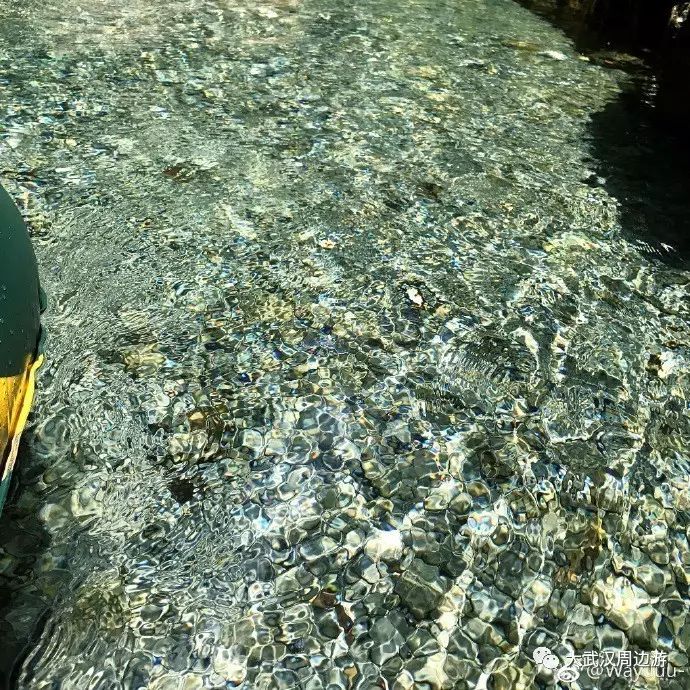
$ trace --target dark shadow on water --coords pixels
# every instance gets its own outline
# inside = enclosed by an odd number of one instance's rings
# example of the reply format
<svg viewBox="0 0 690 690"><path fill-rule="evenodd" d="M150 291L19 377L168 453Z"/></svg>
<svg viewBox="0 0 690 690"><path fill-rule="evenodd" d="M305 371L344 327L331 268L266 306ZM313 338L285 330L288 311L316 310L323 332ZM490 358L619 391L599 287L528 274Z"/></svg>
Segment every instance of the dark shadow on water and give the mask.
<svg viewBox="0 0 690 690"><path fill-rule="evenodd" d="M0 690L15 690L20 667L40 633L50 605L50 599L37 584L42 577L37 573L41 559L49 545L49 537L39 517L42 505L28 488L45 469L40 467L32 450L31 431L23 436L7 503L0 518L0 563L7 566L0 570Z"/></svg>
<svg viewBox="0 0 690 690"><path fill-rule="evenodd" d="M657 5L654 16L614 17L611 10L586 19L564 0L521 0L521 4L550 21L573 40L576 50L589 58L594 65L626 71L629 79L628 87L618 98L592 117L589 133L592 159L589 166L597 173L587 183L601 186L619 202L620 222L626 237L637 244L641 251L675 267L690 268L690 130L687 126L690 104L686 73L663 64L660 54L660 31Z"/></svg>
<svg viewBox="0 0 690 690"><path fill-rule="evenodd" d="M654 101L646 102L643 83L622 95L593 116L591 126L593 165L610 195L617 199L620 205L620 222L628 239L636 240L641 249L673 265L690 267L690 150L687 139L654 110Z"/></svg>

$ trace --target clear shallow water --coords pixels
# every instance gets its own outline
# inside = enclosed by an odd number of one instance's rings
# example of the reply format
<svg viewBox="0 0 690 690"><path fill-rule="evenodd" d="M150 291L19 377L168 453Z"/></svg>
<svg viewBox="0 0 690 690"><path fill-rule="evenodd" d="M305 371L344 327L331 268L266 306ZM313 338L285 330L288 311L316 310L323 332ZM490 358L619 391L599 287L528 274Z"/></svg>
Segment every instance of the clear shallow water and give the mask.
<svg viewBox="0 0 690 690"><path fill-rule="evenodd" d="M4 3L0 60L1 177L31 223L49 304L49 354L15 498L1 522L4 666L19 655L13 681L21 688L193 690L200 688L528 688L554 682L531 662L532 649L545 643L560 650L660 649L677 668L687 665L689 363L687 351L690 274L658 263L625 236L616 200L593 180L589 119L618 98L627 76L580 60L563 34L511 2L385 2L343 6L335 2L176 2ZM688 687L687 673L663 687Z"/></svg>

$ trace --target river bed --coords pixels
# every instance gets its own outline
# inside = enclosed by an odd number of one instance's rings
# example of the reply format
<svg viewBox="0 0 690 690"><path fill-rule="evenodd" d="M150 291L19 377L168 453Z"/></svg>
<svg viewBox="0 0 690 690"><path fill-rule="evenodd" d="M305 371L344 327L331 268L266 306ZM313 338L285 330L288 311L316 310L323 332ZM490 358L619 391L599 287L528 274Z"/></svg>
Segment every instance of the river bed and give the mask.
<svg viewBox="0 0 690 690"><path fill-rule="evenodd" d="M300 1L0 1L0 176L30 225L49 302L47 359L13 494L0 523L1 663L7 687L62 690L351 689L429 690L554 687L553 674L533 661L535 647L551 647L563 660L585 651L656 650L664 654L676 678L611 679L607 688L688 688L690 373L690 274L632 235L594 157L591 120L622 94L632 77L581 56L562 32L510 0ZM583 673L579 687L600 687Z"/></svg>

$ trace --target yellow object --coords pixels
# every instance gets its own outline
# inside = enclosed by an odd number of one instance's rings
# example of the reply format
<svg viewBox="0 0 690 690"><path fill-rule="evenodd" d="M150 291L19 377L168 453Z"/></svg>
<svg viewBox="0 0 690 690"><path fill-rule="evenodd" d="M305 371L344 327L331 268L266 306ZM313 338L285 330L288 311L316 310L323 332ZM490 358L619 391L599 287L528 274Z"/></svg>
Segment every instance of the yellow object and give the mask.
<svg viewBox="0 0 690 690"><path fill-rule="evenodd" d="M45 306L45 297L40 287L37 263L28 230L17 207L8 193L0 185L0 511L9 490L12 470L16 461L21 433L25 426L34 395L35 373L42 361L44 334L40 321L40 315Z"/></svg>
<svg viewBox="0 0 690 690"><path fill-rule="evenodd" d="M36 372L43 362L43 355L39 355L33 362L28 358L22 372L18 375L0 378L0 506L8 488L11 475L17 455L21 434L25 426L32 403L35 389L35 376Z"/></svg>

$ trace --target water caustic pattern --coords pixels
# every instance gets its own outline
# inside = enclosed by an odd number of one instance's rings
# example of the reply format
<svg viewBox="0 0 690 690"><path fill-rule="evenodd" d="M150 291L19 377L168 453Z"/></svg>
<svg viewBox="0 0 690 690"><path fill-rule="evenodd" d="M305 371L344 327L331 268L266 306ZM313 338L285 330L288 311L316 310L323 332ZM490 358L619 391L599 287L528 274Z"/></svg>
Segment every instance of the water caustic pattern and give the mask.
<svg viewBox="0 0 690 690"><path fill-rule="evenodd" d="M624 236L615 199L592 181L588 118L619 94L626 75L581 61L561 32L509 1L181 1L3 2L0 59L1 175L31 225L47 293L48 354L17 489L2 522L3 653L19 688L193 690L204 688L370 690L555 687L553 672L533 660L538 647L565 659L588 650L658 650L667 654L675 680L642 673L636 687L688 688L690 549L688 543L690 274L644 255ZM630 687L631 680L611 679L606 688ZM578 687L599 687L583 673Z"/></svg>

